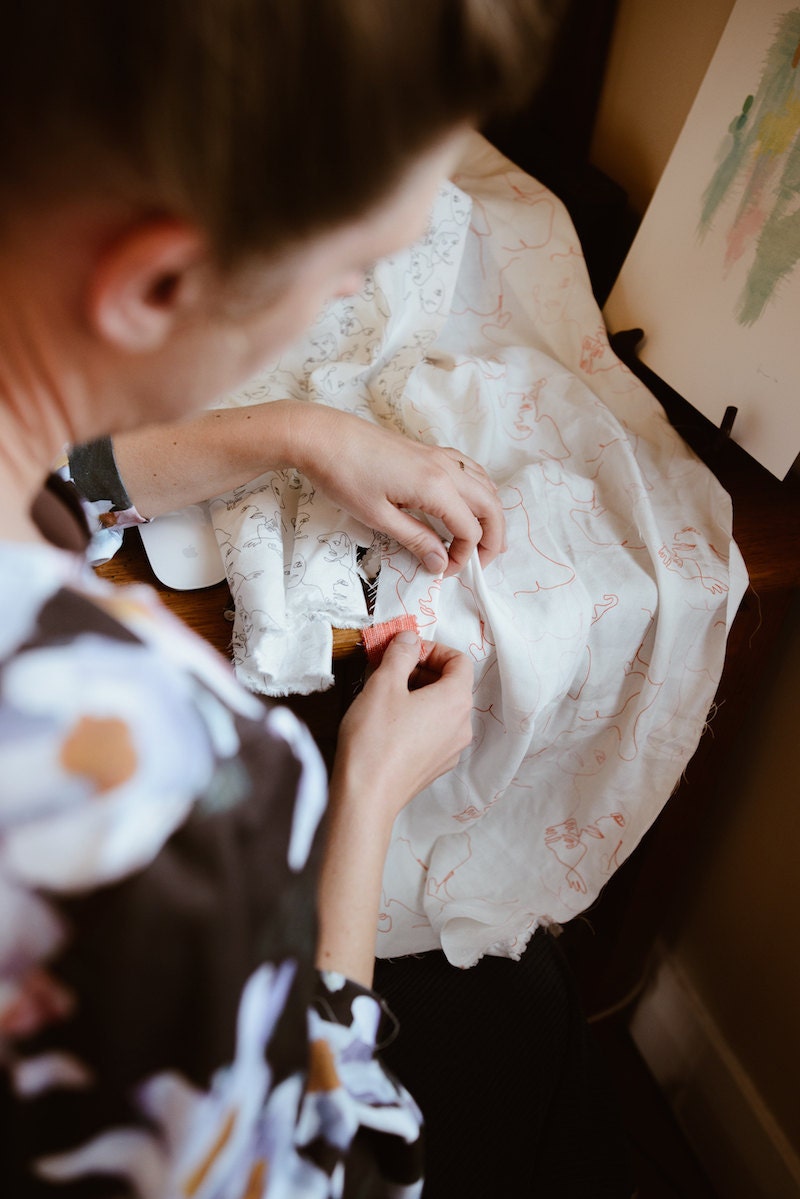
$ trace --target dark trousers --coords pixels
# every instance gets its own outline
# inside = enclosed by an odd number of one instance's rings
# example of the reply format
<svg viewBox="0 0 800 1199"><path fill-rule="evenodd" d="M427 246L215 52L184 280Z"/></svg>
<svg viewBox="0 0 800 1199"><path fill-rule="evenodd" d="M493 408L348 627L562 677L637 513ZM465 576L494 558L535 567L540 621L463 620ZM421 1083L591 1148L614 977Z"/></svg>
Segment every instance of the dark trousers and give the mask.
<svg viewBox="0 0 800 1199"><path fill-rule="evenodd" d="M581 1008L572 975L554 936L539 930L519 962L487 957L468 970L454 969L440 952L377 962L375 986L400 1022L399 1035L382 1053L384 1062L415 1096L426 1120L426 1181L423 1199L629 1199L634 1190L626 1141L614 1099Z"/></svg>

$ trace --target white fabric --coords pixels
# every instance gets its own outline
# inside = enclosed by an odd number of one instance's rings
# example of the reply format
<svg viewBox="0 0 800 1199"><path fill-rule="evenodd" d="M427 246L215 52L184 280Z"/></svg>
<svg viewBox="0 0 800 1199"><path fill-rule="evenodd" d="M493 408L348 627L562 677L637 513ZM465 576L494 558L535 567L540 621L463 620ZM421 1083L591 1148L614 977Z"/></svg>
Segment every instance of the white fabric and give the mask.
<svg viewBox="0 0 800 1199"><path fill-rule="evenodd" d="M414 612L426 637L459 647L475 662L474 741L457 768L418 796L398 818L386 867L376 952L387 957L439 947L457 965L470 965L485 953L518 957L538 923L564 922L587 907L657 816L697 744L720 676L727 632L747 581L731 535L731 501L673 431L656 401L611 352L574 230L561 202L476 135L453 184L442 189L425 240L407 252L378 264L363 294L331 304L306 339L230 403L242 404L291 395L340 407L424 441L458 447L484 465L498 484L506 514L509 550L483 571L475 556L461 576L441 582L396 545L384 543L374 619ZM330 684L330 625L360 627L369 621L358 580L355 546L372 544L373 534L323 500L295 472L274 472L212 506L236 601L237 672L249 687L276 695Z"/></svg>

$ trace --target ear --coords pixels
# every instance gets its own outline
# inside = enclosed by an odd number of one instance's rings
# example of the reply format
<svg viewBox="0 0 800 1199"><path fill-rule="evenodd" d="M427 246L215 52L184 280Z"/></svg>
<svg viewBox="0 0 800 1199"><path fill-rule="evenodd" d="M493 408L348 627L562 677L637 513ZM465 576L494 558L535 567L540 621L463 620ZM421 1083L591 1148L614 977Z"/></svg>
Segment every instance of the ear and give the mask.
<svg viewBox="0 0 800 1199"><path fill-rule="evenodd" d="M204 295L204 279L208 278L207 242L199 230L181 220L149 219L129 227L101 252L93 271L88 292L88 317L95 333L108 343L130 353L146 353L160 348L186 313L200 302Z"/></svg>

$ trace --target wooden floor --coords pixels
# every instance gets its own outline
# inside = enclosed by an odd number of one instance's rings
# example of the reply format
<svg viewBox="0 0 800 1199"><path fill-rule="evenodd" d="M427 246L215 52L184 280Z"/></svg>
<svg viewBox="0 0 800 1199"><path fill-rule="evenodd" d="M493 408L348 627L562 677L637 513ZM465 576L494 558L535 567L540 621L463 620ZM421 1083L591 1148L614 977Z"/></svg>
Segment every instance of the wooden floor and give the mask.
<svg viewBox="0 0 800 1199"><path fill-rule="evenodd" d="M595 1022L592 1027L617 1091L631 1146L638 1185L637 1199L722 1199L710 1184L680 1129L665 1099L630 1036L623 1016L614 1016Z"/></svg>

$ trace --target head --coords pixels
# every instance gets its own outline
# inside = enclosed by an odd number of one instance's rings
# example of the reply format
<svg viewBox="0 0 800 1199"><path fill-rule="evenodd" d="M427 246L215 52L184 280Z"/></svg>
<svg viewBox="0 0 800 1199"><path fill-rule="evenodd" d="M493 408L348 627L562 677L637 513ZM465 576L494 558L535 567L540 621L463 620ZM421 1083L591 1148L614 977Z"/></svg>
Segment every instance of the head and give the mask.
<svg viewBox="0 0 800 1199"><path fill-rule="evenodd" d="M552 0L166 0L25 0L4 14L4 63L0 81L0 250L22 230L45 229L86 253L79 300L86 303L85 329L105 342L110 353L134 355L140 366L192 322L226 321L226 339L240 348L228 382L222 365L200 387L183 389L187 407L212 400L214 390L234 385L299 332L327 296L355 285L359 269L420 234L438 180L452 163L459 130L519 101L535 82L550 34ZM179 367L207 358L202 340L184 341Z"/></svg>

